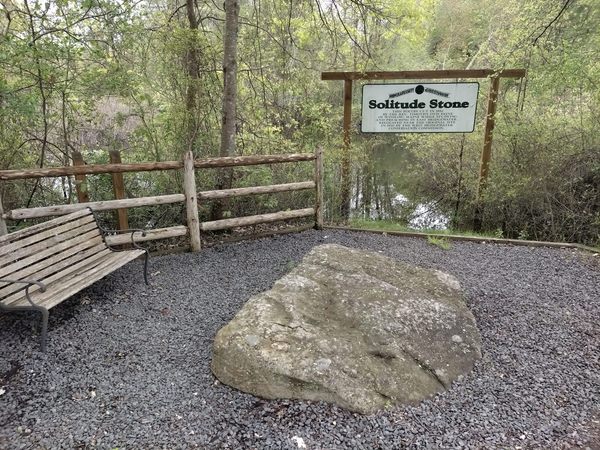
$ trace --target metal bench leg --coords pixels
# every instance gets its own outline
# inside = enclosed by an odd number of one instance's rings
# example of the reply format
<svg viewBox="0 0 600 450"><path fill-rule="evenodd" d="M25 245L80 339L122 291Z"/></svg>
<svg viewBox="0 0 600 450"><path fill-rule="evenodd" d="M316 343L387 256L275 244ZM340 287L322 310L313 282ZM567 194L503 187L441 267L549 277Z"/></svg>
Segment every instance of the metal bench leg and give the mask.
<svg viewBox="0 0 600 450"><path fill-rule="evenodd" d="M47 339L47 334L49 314L48 310L44 308L40 308L37 310L39 310L42 316L41 342L41 349L42 353L45 353L46 349Z"/></svg>
<svg viewBox="0 0 600 450"><path fill-rule="evenodd" d="M37 305L29 309L40 312L42 320L41 328L40 343L42 353L45 353L46 349L48 324L49 316L49 311L45 308Z"/></svg>
<svg viewBox="0 0 600 450"><path fill-rule="evenodd" d="M149 255L147 250L146 249L144 264L144 276L145 284L148 285L150 284L148 280L148 265Z"/></svg>
<svg viewBox="0 0 600 450"><path fill-rule="evenodd" d="M48 320L48 310L44 307L37 305L31 298L29 291L30 287L34 285L38 286L40 292L46 292L46 285L42 282L34 280L23 280L1 279L0 282L9 283L21 283L27 285L25 289L25 295L27 300L31 306L7 306L0 304L0 310L11 311L25 311L29 310L39 311L42 316L41 345L41 351L45 353L46 347Z"/></svg>

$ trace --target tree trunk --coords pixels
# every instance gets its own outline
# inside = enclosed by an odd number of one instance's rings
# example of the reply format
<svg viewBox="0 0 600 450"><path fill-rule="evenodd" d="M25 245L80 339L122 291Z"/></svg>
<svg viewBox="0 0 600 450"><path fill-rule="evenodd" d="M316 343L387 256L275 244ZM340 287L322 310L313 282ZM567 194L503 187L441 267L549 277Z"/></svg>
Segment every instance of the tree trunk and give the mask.
<svg viewBox="0 0 600 450"><path fill-rule="evenodd" d="M48 113L48 100L44 83L44 79L41 66L41 57L36 43L37 41L37 32L34 23L34 16L31 11L27 0L25 0L24 5L26 9L29 22L29 27L31 35L31 48L35 57L36 75L36 82L40 92L43 124L43 136L41 140L42 147L40 152L39 163L40 168L44 167L48 143L49 128ZM40 184L37 179L26 204L28 208L32 201L36 191Z"/></svg>
<svg viewBox="0 0 600 450"><path fill-rule="evenodd" d="M199 74L199 51L197 46L196 37L199 25L194 4L194 0L186 0L186 11L189 25L190 35L187 47L185 66L187 76L186 97L185 139L185 143L186 147L183 153L193 150L198 128L196 116L198 91Z"/></svg>
<svg viewBox="0 0 600 450"><path fill-rule="evenodd" d="M225 23L223 69L224 84L222 114L221 143L219 156L234 156L236 152L236 113L237 91L237 48L239 5L238 0L225 0ZM218 171L216 189L227 189L232 187L232 168L225 168ZM219 220L223 218L224 200L218 200L213 203L211 214L212 220Z"/></svg>

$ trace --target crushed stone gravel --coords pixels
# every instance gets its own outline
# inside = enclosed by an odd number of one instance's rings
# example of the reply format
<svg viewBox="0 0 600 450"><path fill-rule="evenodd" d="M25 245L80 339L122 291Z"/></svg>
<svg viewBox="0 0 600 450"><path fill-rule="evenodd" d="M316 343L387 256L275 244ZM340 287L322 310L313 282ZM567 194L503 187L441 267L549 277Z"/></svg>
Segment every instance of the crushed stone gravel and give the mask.
<svg viewBox="0 0 600 450"><path fill-rule="evenodd" d="M48 353L40 354L38 343L39 319L32 313L0 314L0 449L54 448L351 449L450 448L600 448L600 271L575 251L464 242L454 242L447 251L419 239L325 229L213 247L196 254L176 254L150 259L151 286L144 286L140 261L131 263L50 311ZM218 383L210 371L212 340L217 330L228 322L250 296L268 289L314 246L327 242L376 251L403 261L448 272L460 280L483 337L483 355L473 372L456 382L451 389L416 406L391 408L370 416L361 416L328 404L293 400L265 401Z"/></svg>

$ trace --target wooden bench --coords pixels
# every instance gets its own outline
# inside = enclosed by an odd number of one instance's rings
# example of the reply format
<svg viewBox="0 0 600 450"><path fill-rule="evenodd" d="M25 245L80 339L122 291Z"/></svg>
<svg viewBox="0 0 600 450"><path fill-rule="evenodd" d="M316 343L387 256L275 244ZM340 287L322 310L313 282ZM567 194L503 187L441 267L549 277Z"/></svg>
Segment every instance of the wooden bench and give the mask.
<svg viewBox="0 0 600 450"><path fill-rule="evenodd" d="M147 274L148 252L133 241L134 234L144 230L132 230L114 231L131 233L131 243L133 248L121 250L110 247L105 238L109 232L100 227L92 211L88 208L5 235L0 237L0 311L32 310L40 312L42 316L41 349L45 352L47 336L48 310L134 259L144 255L144 280L148 284Z"/></svg>

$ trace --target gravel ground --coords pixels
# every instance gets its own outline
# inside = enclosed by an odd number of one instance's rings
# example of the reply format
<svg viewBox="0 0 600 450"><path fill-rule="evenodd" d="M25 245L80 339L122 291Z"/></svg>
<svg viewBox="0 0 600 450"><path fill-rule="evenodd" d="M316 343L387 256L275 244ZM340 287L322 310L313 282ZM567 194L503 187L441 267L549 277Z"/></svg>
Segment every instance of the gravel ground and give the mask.
<svg viewBox="0 0 600 450"><path fill-rule="evenodd" d="M37 323L26 313L0 315L0 448L212 448L309 449L492 448L600 448L600 270L573 251L456 242L446 251L419 239L328 230L307 232L210 248L199 253L163 256L151 259L152 286L145 287L137 260L51 311L48 353L38 352ZM451 273L461 281L482 334L484 355L472 373L453 385L452 389L414 407L393 408L366 417L327 404L296 401L264 401L217 383L210 371L212 338L250 296L267 289L314 246L324 242L335 242L352 247L377 250L394 258Z"/></svg>

